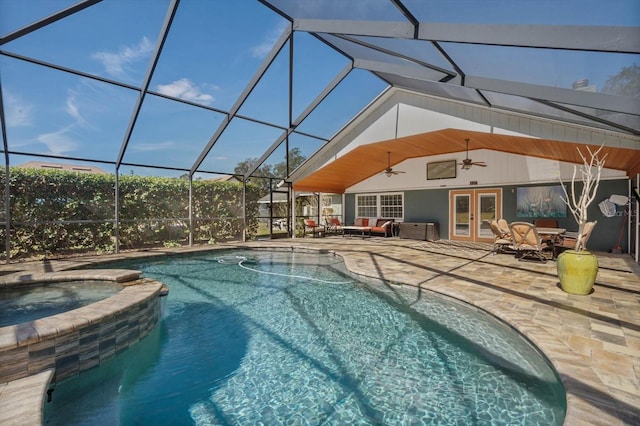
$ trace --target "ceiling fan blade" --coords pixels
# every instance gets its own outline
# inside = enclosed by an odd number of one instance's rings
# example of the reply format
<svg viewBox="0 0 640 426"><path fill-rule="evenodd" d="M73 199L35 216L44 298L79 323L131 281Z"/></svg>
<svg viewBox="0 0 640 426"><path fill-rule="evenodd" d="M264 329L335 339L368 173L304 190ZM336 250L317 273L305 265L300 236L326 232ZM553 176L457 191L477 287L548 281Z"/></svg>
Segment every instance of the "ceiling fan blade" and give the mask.
<svg viewBox="0 0 640 426"><path fill-rule="evenodd" d="M396 175L402 173L406 173L403 171L396 171L392 169L390 161L390 156L391 152L389 151L387 152L388 156L388 167L382 172L387 175L386 176L390 177L392 175Z"/></svg>
<svg viewBox="0 0 640 426"><path fill-rule="evenodd" d="M389 177L393 175L396 175L402 173L407 173L403 171L398 171L391 169L386 169L386 170L382 172L384 174Z"/></svg>
<svg viewBox="0 0 640 426"><path fill-rule="evenodd" d="M487 165L486 163L482 162L473 162L470 164L475 165L482 167L486 167Z"/></svg>

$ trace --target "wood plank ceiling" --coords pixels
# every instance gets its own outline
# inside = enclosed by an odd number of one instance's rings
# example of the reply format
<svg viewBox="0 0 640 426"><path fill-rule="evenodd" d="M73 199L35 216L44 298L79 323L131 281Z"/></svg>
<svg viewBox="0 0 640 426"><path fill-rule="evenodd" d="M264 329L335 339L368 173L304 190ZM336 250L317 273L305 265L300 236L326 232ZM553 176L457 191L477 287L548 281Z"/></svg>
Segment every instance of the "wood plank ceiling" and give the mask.
<svg viewBox="0 0 640 426"><path fill-rule="evenodd" d="M582 162L577 149L579 147L584 151L585 144L496 134L454 129L447 129L438 131L419 134L360 146L322 168L300 180L293 183L294 190L333 193L344 193L346 189L355 184L384 171L387 166L387 152L391 152L391 165L393 166L407 159L460 152L464 152L466 148L465 139L470 138L469 150L486 149L521 155L581 164ZM640 173L640 150L604 146L603 152L606 156L606 168L626 171L628 177ZM598 149L598 145L587 145L593 150Z"/></svg>

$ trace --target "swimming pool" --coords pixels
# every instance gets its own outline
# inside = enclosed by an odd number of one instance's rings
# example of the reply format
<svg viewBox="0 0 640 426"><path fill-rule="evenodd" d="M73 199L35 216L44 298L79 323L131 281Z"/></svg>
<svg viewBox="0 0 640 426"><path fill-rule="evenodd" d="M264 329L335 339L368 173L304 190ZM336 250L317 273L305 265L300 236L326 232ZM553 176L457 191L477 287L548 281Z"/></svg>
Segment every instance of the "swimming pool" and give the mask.
<svg viewBox="0 0 640 426"><path fill-rule="evenodd" d="M78 280L80 281L56 282L49 282L0 288L0 327L32 321L49 316L68 311L93 303L111 296L122 289L122 285L116 282L106 281Z"/></svg>
<svg viewBox="0 0 640 426"><path fill-rule="evenodd" d="M415 288L357 281L346 271L341 260L331 255L314 253L246 251L168 258L162 260L117 265L139 271L170 286L165 319L147 338L114 359L75 378L58 384L45 413L46 424L78 424L99 422L103 424L354 424L562 424L566 407L564 389L547 361L530 344L512 329L484 312Z"/></svg>

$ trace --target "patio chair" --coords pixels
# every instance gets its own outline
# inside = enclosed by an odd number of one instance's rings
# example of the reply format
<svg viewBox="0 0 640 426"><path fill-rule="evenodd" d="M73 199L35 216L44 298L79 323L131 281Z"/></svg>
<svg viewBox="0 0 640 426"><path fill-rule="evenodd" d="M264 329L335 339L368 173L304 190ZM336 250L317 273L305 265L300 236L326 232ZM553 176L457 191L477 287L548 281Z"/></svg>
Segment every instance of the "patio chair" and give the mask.
<svg viewBox="0 0 640 426"><path fill-rule="evenodd" d="M575 249L578 237L576 233L571 232L564 235L561 235L559 240L554 246L554 258L563 251L570 249ZM592 231L597 223L596 221L585 223L583 230L583 234L580 241L579 250L586 250L586 245L590 237Z"/></svg>
<svg viewBox="0 0 640 426"><path fill-rule="evenodd" d="M326 226L327 234L339 234L343 232L343 227L341 223L339 218L327 218L326 221Z"/></svg>
<svg viewBox="0 0 640 426"><path fill-rule="evenodd" d="M392 224L395 219L377 219L376 224L371 229L371 234L381 235L385 237L392 237Z"/></svg>
<svg viewBox="0 0 640 426"><path fill-rule="evenodd" d="M514 222L510 224L513 247L516 252L516 257L520 260L528 256L533 256L544 263L548 260L543 251L551 251L553 257L553 247L542 240L538 233L535 225L527 222Z"/></svg>
<svg viewBox="0 0 640 426"><path fill-rule="evenodd" d="M507 238L511 238L510 230L508 222L503 218L497 219L497 223L500 229L504 234Z"/></svg>
<svg viewBox="0 0 640 426"><path fill-rule="evenodd" d="M489 225L494 235L494 244L492 252L494 254L500 253L504 253L506 249L513 250L511 235L507 232L504 232L500 227L498 223L495 219L489 220Z"/></svg>
<svg viewBox="0 0 640 426"><path fill-rule="evenodd" d="M326 226L317 224L314 220L310 219L304 219L304 230L303 237L310 232L311 233L313 237L322 236L325 231L325 227Z"/></svg>

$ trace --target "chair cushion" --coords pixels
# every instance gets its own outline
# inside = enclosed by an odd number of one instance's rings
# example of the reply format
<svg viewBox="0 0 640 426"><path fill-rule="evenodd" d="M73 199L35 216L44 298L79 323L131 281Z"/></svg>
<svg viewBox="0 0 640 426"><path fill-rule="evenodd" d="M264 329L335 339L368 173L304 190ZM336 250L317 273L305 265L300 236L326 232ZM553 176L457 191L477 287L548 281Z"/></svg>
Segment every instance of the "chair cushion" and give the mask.
<svg viewBox="0 0 640 426"><path fill-rule="evenodd" d="M386 227L390 225L392 221L387 219L377 219L375 227Z"/></svg>
<svg viewBox="0 0 640 426"><path fill-rule="evenodd" d="M314 220L309 220L311 219L307 220L306 221L306 225L310 227L315 227L317 226Z"/></svg>
<svg viewBox="0 0 640 426"><path fill-rule="evenodd" d="M367 218L356 218L354 224L354 226L364 226L364 227L368 226L369 219Z"/></svg>

